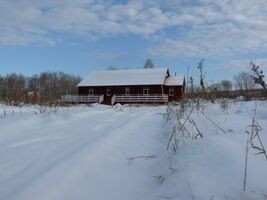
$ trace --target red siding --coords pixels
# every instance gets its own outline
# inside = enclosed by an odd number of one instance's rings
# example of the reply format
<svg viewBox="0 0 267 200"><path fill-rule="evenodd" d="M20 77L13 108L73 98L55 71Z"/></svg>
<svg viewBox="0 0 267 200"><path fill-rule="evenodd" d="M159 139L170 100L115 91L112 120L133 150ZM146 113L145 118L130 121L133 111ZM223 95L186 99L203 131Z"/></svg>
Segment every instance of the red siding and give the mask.
<svg viewBox="0 0 267 200"><path fill-rule="evenodd" d="M97 95L104 95L104 102L102 103L110 105L111 103L111 97L115 94L125 94L125 88L130 88L130 94L143 94L143 89L145 88L149 88L149 94L169 94L169 88L171 88L167 86L155 85L149 85L145 86L102 86L82 87L78 87L78 94L81 95L87 95L89 94L89 90L94 90L94 94ZM183 86L170 86L175 89L174 90L174 94L173 96L169 96L169 101L176 101L180 100L183 96L184 88ZM107 96L106 92L109 87L110 91L110 96Z"/></svg>
<svg viewBox="0 0 267 200"><path fill-rule="evenodd" d="M184 92L184 86L164 86L165 95L166 94L168 94L169 96L169 101L178 101L183 98ZM174 93L173 96L170 96L169 94L169 89L172 88L174 89Z"/></svg>

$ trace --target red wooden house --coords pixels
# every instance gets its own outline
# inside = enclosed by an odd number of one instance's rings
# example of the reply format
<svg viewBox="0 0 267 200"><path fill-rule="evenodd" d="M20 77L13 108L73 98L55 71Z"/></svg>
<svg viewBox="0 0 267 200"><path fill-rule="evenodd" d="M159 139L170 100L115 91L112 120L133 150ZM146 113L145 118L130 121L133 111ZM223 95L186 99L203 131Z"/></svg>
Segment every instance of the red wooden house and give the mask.
<svg viewBox="0 0 267 200"><path fill-rule="evenodd" d="M152 69L137 69L115 70L108 70L92 72L81 81L78 85L78 95L75 96L71 95L66 95L62 97L62 101L68 102L91 103L97 102L110 105L114 105L116 103L162 103L172 101L179 101L183 96L185 88L185 81L184 77L178 76L171 76L167 68L154 68Z"/></svg>

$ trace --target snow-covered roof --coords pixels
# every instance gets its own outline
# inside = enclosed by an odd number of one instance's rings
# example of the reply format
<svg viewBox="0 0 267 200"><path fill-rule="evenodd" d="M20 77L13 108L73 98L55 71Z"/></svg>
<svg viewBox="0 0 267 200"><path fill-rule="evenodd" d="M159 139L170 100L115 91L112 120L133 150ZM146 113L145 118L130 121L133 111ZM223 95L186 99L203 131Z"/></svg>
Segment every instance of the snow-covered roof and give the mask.
<svg viewBox="0 0 267 200"><path fill-rule="evenodd" d="M96 71L92 72L83 79L78 85L79 86L112 86L133 85L163 85L168 72L168 68L155 68L151 69L138 69L116 70L110 70Z"/></svg>
<svg viewBox="0 0 267 200"><path fill-rule="evenodd" d="M184 77L180 76L168 76L170 77L166 78L164 85L169 86L180 86L184 84Z"/></svg>

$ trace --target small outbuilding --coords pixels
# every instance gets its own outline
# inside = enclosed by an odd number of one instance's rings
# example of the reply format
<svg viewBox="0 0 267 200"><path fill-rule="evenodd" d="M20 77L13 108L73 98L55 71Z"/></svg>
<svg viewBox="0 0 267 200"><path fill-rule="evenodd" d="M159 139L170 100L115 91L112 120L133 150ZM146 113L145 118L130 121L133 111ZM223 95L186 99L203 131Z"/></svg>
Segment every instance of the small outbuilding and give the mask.
<svg viewBox="0 0 267 200"><path fill-rule="evenodd" d="M110 105L114 105L116 103L163 103L171 101L178 101L183 98L185 87L185 78L182 76L171 76L167 68L153 68L151 69L136 69L114 70L95 71L86 76L78 85L78 95L75 96L71 95L66 95L62 97L62 101L69 102L90 103L97 102Z"/></svg>

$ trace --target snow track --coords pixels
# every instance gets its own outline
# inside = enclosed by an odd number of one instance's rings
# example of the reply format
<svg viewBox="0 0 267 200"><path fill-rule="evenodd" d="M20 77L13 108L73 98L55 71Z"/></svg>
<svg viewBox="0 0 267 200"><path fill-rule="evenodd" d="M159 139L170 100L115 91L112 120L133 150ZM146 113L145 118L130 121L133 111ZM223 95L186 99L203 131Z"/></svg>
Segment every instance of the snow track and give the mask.
<svg viewBox="0 0 267 200"><path fill-rule="evenodd" d="M133 113L116 111L112 109L107 109L102 111L92 111L74 113L68 112L61 112L56 115L52 114L47 116L39 115L28 116L23 118L15 117L6 124L4 129L5 135L1 143L0 158L1 162L0 185L0 199L14 199L18 200L41 199L65 199L145 199L149 194L149 184L153 183L148 175L150 170L147 168L150 163L145 161L137 163L134 168L126 159L127 155L134 155L153 154L156 149L155 143L148 144L144 142L161 133L161 116L155 112L149 112L142 110Z"/></svg>

